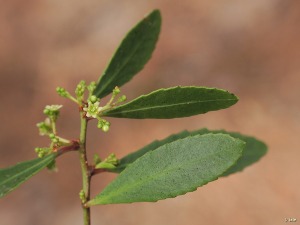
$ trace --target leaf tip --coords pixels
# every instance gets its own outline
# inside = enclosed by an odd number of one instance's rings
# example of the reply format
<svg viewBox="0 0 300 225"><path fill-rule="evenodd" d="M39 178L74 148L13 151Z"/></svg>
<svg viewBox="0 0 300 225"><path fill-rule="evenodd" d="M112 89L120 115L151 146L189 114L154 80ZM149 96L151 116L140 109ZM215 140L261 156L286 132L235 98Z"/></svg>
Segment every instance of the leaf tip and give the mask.
<svg viewBox="0 0 300 225"><path fill-rule="evenodd" d="M159 9L155 9L147 16L151 16L152 15L157 17L161 19L161 13Z"/></svg>

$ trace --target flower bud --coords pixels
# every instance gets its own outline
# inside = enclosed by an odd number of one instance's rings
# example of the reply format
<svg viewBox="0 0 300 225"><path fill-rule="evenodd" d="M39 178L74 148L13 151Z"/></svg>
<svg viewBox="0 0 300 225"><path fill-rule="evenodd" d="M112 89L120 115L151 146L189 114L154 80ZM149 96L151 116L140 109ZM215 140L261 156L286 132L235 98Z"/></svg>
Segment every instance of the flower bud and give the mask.
<svg viewBox="0 0 300 225"><path fill-rule="evenodd" d="M92 94L96 88L96 82L91 82L87 87L88 90L90 94Z"/></svg>
<svg viewBox="0 0 300 225"><path fill-rule="evenodd" d="M127 100L127 97L124 95L122 95L122 96L118 98L117 102L119 103L123 102Z"/></svg>
<svg viewBox="0 0 300 225"><path fill-rule="evenodd" d="M79 197L82 203L84 203L86 198L85 195L85 193L82 189L79 193Z"/></svg>
<svg viewBox="0 0 300 225"><path fill-rule="evenodd" d="M102 120L98 120L97 128L98 127L100 130L103 126L103 124Z"/></svg>
<svg viewBox="0 0 300 225"><path fill-rule="evenodd" d="M50 110L46 108L43 110L43 112L45 115L49 115L50 114Z"/></svg>
<svg viewBox="0 0 300 225"><path fill-rule="evenodd" d="M102 129L104 132L108 132L110 127L108 127L110 126L106 124L104 125L103 125Z"/></svg>
<svg viewBox="0 0 300 225"><path fill-rule="evenodd" d="M36 146L35 151L38 155L39 158L41 158L50 153L51 151L51 149L46 147L42 148L37 147Z"/></svg>
<svg viewBox="0 0 300 225"><path fill-rule="evenodd" d="M115 96L119 94L121 92L119 88L116 86L113 90L113 95Z"/></svg>
<svg viewBox="0 0 300 225"><path fill-rule="evenodd" d="M86 88L86 84L85 81L81 80L83 81L80 81L76 88L75 92L78 99L79 97L79 99L83 98L84 92Z"/></svg>
<svg viewBox="0 0 300 225"><path fill-rule="evenodd" d="M69 92L64 89L65 88L60 87L58 87L56 88L56 92L57 92L59 96L63 97L67 97L71 94L67 93Z"/></svg>
<svg viewBox="0 0 300 225"><path fill-rule="evenodd" d="M94 95L93 95L89 97L89 101L92 103L94 103L98 101L98 98Z"/></svg>
<svg viewBox="0 0 300 225"><path fill-rule="evenodd" d="M101 119L102 127L101 126L102 131L107 132L109 131L110 126L110 122L107 121L103 119Z"/></svg>
<svg viewBox="0 0 300 225"><path fill-rule="evenodd" d="M39 158L43 158L45 156L44 152L39 152L38 155Z"/></svg>

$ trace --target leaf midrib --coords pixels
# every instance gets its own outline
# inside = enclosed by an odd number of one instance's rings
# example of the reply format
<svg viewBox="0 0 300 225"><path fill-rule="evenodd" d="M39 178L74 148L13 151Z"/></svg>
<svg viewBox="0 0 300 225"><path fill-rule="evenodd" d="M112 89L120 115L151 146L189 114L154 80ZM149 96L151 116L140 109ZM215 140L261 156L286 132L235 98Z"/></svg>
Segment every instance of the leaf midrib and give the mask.
<svg viewBox="0 0 300 225"><path fill-rule="evenodd" d="M111 80L110 78L106 83L106 85L101 86L103 87L102 90L106 90L107 87L111 84L114 79L123 69L127 64L133 57L133 55L135 55L137 50L140 46L143 43L139 42L135 47L133 51L126 59L122 66L112 75L109 76L111 76ZM111 65L110 63L106 71L111 67ZM107 77L108 76L106 72L104 73ZM100 78L99 84L101 84L101 80ZM120 48L122 45L121 43ZM114 59L114 56L113 57Z"/></svg>
<svg viewBox="0 0 300 225"><path fill-rule="evenodd" d="M26 172L27 172L34 168L39 166L44 163L46 162L44 161L46 161L50 159L50 158L51 157L47 158L47 160L46 159L41 161L40 163L36 164L33 166L24 170L20 173L16 174L5 180L3 180L5 181L1 183L1 186L3 186L8 183L12 180L19 176L21 175L19 174L26 174ZM23 178L22 180L24 180Z"/></svg>
<svg viewBox="0 0 300 225"><path fill-rule="evenodd" d="M214 99L212 100L196 101L192 101L180 103L177 103L165 105L160 105L147 107L143 107L138 109L127 110L119 112L113 112L114 110L122 109L123 108L132 103L132 102L127 103L127 104L111 110L111 111L107 111L106 115L107 114L112 115L122 113L127 113L140 111L154 109L162 108L167 107L173 107L190 104L204 103L207 102L224 101L236 101L236 99ZM109 112L111 112L112 110L112 113Z"/></svg>
<svg viewBox="0 0 300 225"><path fill-rule="evenodd" d="M165 176L165 173L170 171L175 170L179 168L179 166L170 166L165 169L166 170L161 170L151 176L144 177L144 179L137 181L134 182L130 185L124 186L118 189L118 194L116 191L114 195L110 195L110 198L114 196L118 195L119 192L126 192L126 190L129 190L135 187L140 185L142 183L146 183L154 179L158 178L162 176ZM186 161L189 163L184 164L186 168L187 166L188 165L192 165L196 162L199 161L199 157L198 159ZM212 154L208 154L204 157L202 157L201 156L200 161L206 161L207 158L210 157L216 154L210 153ZM205 179L204 184L206 181ZM104 198L105 200L105 197Z"/></svg>

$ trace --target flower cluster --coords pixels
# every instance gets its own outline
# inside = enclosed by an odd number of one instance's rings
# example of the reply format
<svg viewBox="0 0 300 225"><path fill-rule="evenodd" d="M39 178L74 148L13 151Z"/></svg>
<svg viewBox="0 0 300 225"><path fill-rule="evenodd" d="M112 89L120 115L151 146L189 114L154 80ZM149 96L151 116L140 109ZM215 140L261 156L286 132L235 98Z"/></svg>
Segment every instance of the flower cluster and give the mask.
<svg viewBox="0 0 300 225"><path fill-rule="evenodd" d="M104 119L100 118L98 121L97 127L100 129L101 129L105 132L107 132L109 130L110 126L110 122L109 122Z"/></svg>
<svg viewBox="0 0 300 225"><path fill-rule="evenodd" d="M124 95L123 95L116 100L118 101L114 101L116 96L120 94L121 90L117 87L115 87L112 93L112 97L111 98L105 106L101 107L100 104L100 99L96 97L98 96L92 95L92 94L95 89L96 85L96 84L92 82L88 87L89 92L90 94L86 104L84 105L86 106L81 109L85 112L85 116L90 119L96 119L98 120L97 127L103 131L108 133L110 126L110 122L109 122L101 117L102 112L103 112L112 108L116 105L126 100L126 96Z"/></svg>
<svg viewBox="0 0 300 225"><path fill-rule="evenodd" d="M66 98L70 96L70 93L63 88L61 87L57 87L56 89L56 93L57 92L59 96L63 97L67 97Z"/></svg>
<svg viewBox="0 0 300 225"><path fill-rule="evenodd" d="M56 126L56 120L58 119L60 112L59 110L62 108L62 105L48 105L44 108L43 113L48 117L42 122L37 123L37 126L39 130L39 134L42 136L48 136L51 142L50 146L48 147L39 147L35 148L35 152L36 152L39 158L41 158L55 151L58 147L70 144L72 142L69 140L67 140L58 136L57 137ZM50 169L54 169L55 165L54 166L52 165L53 168Z"/></svg>
<svg viewBox="0 0 300 225"><path fill-rule="evenodd" d="M91 118L97 118L102 108L102 107L99 106L100 102L101 101L95 101L89 100L87 106L83 108L83 111L87 112L86 113L86 117ZM93 97L97 97L95 96L90 96Z"/></svg>
<svg viewBox="0 0 300 225"><path fill-rule="evenodd" d="M89 95L90 97L96 88L96 82L92 81L87 88L89 92Z"/></svg>
<svg viewBox="0 0 300 225"><path fill-rule="evenodd" d="M97 96L93 95L97 85L96 82L91 82L88 86L85 81L80 81L75 90L76 97L74 97L67 91L61 87L57 87L56 91L60 96L68 98L78 104L84 113L84 116L89 119L98 119L97 127L103 131L108 133L110 126L110 122L102 118L102 113L105 111L110 109L114 107L118 104L127 100L125 95L120 96L116 101L115 99L121 92L119 88L115 87L112 92L112 96L110 100L102 108L100 105L100 100ZM49 132L44 124L39 124L41 134ZM86 102L84 100L84 94L87 89L88 93L88 98Z"/></svg>
<svg viewBox="0 0 300 225"><path fill-rule="evenodd" d="M80 81L75 90L75 93L78 101L81 102L84 98L84 93L86 89L86 85L85 81Z"/></svg>
<svg viewBox="0 0 300 225"><path fill-rule="evenodd" d="M50 152L51 154L51 148L46 147L40 148L41 147L37 147L36 146L35 151L38 155L39 158L41 158L49 154Z"/></svg>
<svg viewBox="0 0 300 225"><path fill-rule="evenodd" d="M45 111L43 111L45 115L47 115L50 119L52 121L56 121L59 115L59 111L62 107L62 105L47 105L44 110Z"/></svg>
<svg viewBox="0 0 300 225"><path fill-rule="evenodd" d="M53 132L50 119L48 118L46 118L44 122L37 123L37 126L39 130L39 134L42 136L47 135Z"/></svg>

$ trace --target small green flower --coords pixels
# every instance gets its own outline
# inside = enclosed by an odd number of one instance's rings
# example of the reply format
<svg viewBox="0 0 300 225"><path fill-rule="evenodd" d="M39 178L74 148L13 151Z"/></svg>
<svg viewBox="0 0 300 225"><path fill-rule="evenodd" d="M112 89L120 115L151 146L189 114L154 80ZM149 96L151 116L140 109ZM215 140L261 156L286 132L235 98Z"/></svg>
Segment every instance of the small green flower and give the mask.
<svg viewBox="0 0 300 225"><path fill-rule="evenodd" d="M39 128L39 134L42 136L47 135L52 132L52 130L51 123L49 118L46 118L44 122L37 123L37 127Z"/></svg>
<svg viewBox="0 0 300 225"><path fill-rule="evenodd" d="M44 110L43 112L45 112L43 113L49 116L51 116L59 113L60 108L62 108L62 105L47 105Z"/></svg>
<svg viewBox="0 0 300 225"><path fill-rule="evenodd" d="M88 101L88 106L83 108L83 111L87 112L86 113L86 117L91 118L97 118L98 115L102 108L103 107L99 107L100 102L98 101L94 102L94 103L90 101Z"/></svg>
<svg viewBox="0 0 300 225"><path fill-rule="evenodd" d="M48 117L54 121L56 121L56 120L59 115L59 111L62 107L62 105L47 105L44 110L43 113L48 116Z"/></svg>

